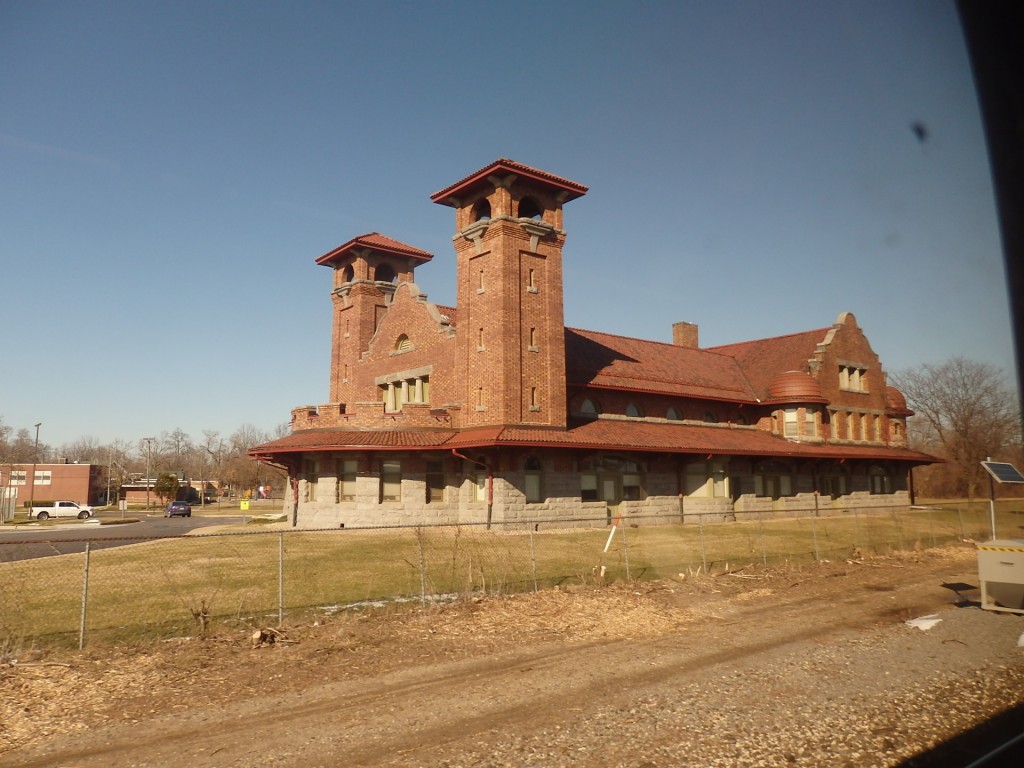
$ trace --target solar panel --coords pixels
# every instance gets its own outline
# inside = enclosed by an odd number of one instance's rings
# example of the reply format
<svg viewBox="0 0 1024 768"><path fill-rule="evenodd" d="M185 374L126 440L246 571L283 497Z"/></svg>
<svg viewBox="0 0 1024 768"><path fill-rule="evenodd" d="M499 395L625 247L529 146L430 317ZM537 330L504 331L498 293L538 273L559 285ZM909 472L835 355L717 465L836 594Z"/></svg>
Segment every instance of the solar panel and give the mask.
<svg viewBox="0 0 1024 768"><path fill-rule="evenodd" d="M987 461L982 461L981 464L998 483L1015 483L1020 484L1024 483L1024 477L1012 464Z"/></svg>

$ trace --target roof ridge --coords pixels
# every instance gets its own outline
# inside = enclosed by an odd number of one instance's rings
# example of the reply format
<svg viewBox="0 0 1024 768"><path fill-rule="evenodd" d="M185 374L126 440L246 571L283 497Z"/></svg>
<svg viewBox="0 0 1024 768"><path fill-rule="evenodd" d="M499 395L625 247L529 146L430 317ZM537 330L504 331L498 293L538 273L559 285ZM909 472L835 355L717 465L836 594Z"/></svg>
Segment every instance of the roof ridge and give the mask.
<svg viewBox="0 0 1024 768"><path fill-rule="evenodd" d="M572 327L566 326L564 330L587 334L596 334L626 340L658 345L674 349L683 350L687 350L717 355L727 357L732 357L716 351L712 348L692 347L683 346L670 342L649 339L645 339L638 337Z"/></svg>
<svg viewBox="0 0 1024 768"><path fill-rule="evenodd" d="M779 340L793 337L818 333L827 334L830 329L834 326L830 326L822 328L811 329L773 336L751 339L744 341L735 342L704 348L708 351L718 350L727 347L732 347L745 345L762 342Z"/></svg>

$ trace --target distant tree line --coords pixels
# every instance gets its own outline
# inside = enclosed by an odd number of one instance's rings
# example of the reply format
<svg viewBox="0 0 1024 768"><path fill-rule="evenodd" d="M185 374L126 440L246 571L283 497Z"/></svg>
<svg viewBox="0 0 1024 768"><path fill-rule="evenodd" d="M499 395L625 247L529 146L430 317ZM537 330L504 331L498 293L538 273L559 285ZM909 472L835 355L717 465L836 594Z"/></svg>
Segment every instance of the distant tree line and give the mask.
<svg viewBox="0 0 1024 768"><path fill-rule="evenodd" d="M156 478L165 473L172 473L199 489L202 483L211 482L239 493L256 488L261 485L284 489L285 475L280 470L249 460L247 452L251 447L287 434L288 425L280 425L272 432L265 432L250 424L243 425L226 438L214 430L204 430L201 439L196 440L179 428L148 438L133 440L117 440L104 444L89 436L55 447L39 442L37 458L34 434L26 428L15 429L4 422L0 415L0 465L61 462L94 464L101 468L101 486L108 484L112 491L134 478Z"/></svg>
<svg viewBox="0 0 1024 768"><path fill-rule="evenodd" d="M944 463L914 469L917 496L929 498L987 498L989 494L989 476L980 464L987 459L1014 464L1023 472L1022 427L1019 397L1003 370L990 365L957 357L937 365L927 364L890 375L890 382L902 392L915 416L909 420L909 437L913 447L944 459ZM1024 496L1024 487L1007 485L996 489L999 497Z"/></svg>
<svg viewBox="0 0 1024 768"><path fill-rule="evenodd" d="M1024 472L1020 399L1004 372L993 366L957 357L946 362L892 373L889 381L902 392L915 416L910 421L910 445L946 461L914 470L917 496L929 498L971 498L988 496L988 476L979 463L987 459L1012 463ZM252 447L288 433L288 425L281 425L269 434L247 423L225 438L216 431L206 430L198 441L179 429L135 441L117 440L105 445L88 436L56 448L40 443L38 462L45 463L63 459L99 465L113 489L132 478L173 473L198 485L203 481L214 481L239 493L269 485L283 490L286 476L280 470L250 460L246 452ZM26 427L15 430L0 419L0 464L30 464L35 454L34 436ZM1007 486L998 490L1000 496L1024 495L1024 486Z"/></svg>

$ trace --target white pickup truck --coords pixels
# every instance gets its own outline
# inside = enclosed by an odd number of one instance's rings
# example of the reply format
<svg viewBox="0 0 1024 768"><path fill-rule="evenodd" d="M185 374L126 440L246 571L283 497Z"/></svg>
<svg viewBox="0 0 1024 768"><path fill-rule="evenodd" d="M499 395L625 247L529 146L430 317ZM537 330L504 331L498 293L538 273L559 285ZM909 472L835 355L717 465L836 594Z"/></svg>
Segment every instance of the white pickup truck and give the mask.
<svg viewBox="0 0 1024 768"><path fill-rule="evenodd" d="M76 502L63 500L65 501L57 501L44 506L32 506L29 515L30 519L45 520L51 517L75 517L79 519L86 519L93 516L93 507L85 505L80 505Z"/></svg>

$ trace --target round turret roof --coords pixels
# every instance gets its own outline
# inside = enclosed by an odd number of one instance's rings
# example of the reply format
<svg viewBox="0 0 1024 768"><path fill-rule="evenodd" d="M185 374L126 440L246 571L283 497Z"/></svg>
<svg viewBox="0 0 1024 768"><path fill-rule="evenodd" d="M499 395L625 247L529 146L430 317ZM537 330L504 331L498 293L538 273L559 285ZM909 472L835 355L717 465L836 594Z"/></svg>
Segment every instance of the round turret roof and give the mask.
<svg viewBox="0 0 1024 768"><path fill-rule="evenodd" d="M768 386L768 395L770 400L775 402L796 403L823 403L827 402L818 383L810 374L800 371L786 371L776 376Z"/></svg>
<svg viewBox="0 0 1024 768"><path fill-rule="evenodd" d="M893 415L902 415L904 416L913 415L913 412L909 410L904 395L895 387L890 385L886 387L886 395L887 411Z"/></svg>

